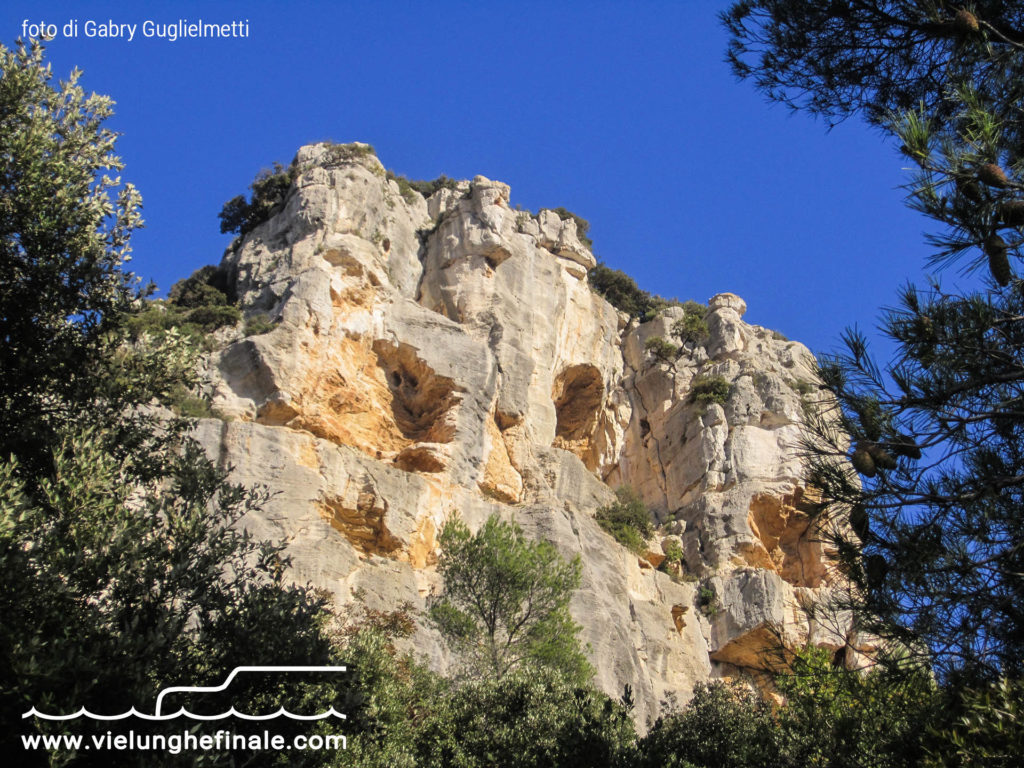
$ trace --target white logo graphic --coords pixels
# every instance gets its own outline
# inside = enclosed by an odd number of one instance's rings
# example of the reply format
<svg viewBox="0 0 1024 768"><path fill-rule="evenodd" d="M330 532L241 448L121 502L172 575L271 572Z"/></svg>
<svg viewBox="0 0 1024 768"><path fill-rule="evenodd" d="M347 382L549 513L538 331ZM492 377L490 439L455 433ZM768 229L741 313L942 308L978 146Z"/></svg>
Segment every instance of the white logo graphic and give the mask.
<svg viewBox="0 0 1024 768"><path fill-rule="evenodd" d="M234 716L246 720L254 721L269 720L282 716L295 720L309 721L320 720L333 716L345 720L347 716L334 710L333 706L323 713L305 716L290 713L282 706L276 712L260 715L249 715L235 711L233 705L227 712L217 715L199 715L191 713L183 707L177 711L169 714L161 714L164 697L170 694L181 693L213 693L225 690L239 673L335 673L347 671L345 666L241 666L233 669L222 684L215 686L173 686L161 690L158 694L153 715L136 711L134 707L121 714L105 716L89 712L84 706L76 712L65 715L50 715L39 712L34 706L27 712L22 715L23 719L35 716L46 720L57 721L72 720L82 716L95 720L110 721L134 717L152 721L158 721L175 719L183 715L189 719L205 721L219 720Z"/></svg>

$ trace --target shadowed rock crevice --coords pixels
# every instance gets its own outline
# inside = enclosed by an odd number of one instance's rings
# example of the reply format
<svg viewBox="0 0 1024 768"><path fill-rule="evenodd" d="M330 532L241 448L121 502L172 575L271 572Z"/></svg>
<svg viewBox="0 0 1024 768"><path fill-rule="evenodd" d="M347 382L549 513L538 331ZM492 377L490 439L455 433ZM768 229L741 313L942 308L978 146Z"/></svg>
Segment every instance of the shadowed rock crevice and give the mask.
<svg viewBox="0 0 1024 768"><path fill-rule="evenodd" d="M600 370L592 365L579 363L564 370L555 378L552 395L556 411L556 436L553 445L573 452L592 470L597 466L591 450L591 438L597 425L599 413L605 396L604 387Z"/></svg>
<svg viewBox="0 0 1024 768"><path fill-rule="evenodd" d="M355 507L347 506L341 498L328 498L321 500L318 504L321 516L328 521L333 528L342 533L357 551L364 555L375 555L394 557L402 546L402 542L390 533L384 521L387 510L387 502L368 490L359 494Z"/></svg>

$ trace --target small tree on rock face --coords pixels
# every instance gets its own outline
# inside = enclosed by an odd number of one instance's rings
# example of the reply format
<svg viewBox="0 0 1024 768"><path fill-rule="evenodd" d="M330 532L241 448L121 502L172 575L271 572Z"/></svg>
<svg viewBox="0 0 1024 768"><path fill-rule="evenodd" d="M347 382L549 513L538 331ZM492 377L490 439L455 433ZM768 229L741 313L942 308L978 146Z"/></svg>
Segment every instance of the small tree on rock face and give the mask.
<svg viewBox="0 0 1024 768"><path fill-rule="evenodd" d="M671 328L672 334L682 342L696 345L706 342L709 336L709 328L705 318L708 310L707 306L691 300L682 303L683 317L675 322Z"/></svg>
<svg viewBox="0 0 1024 768"><path fill-rule="evenodd" d="M429 614L446 639L463 655L471 671L501 678L512 670L535 664L555 670L582 684L593 672L580 649L578 637L579 628L572 619L568 607L572 593L580 585L581 567L578 556L569 562L564 561L550 542L527 542L518 526L491 516L475 535L459 520L450 521L441 532L439 570L444 579L444 590L432 603Z"/></svg>
<svg viewBox="0 0 1024 768"><path fill-rule="evenodd" d="M597 510L595 518L600 526L621 544L637 554L642 553L646 540L653 532L651 512L647 508L638 494L629 486L620 486L616 491L616 501Z"/></svg>

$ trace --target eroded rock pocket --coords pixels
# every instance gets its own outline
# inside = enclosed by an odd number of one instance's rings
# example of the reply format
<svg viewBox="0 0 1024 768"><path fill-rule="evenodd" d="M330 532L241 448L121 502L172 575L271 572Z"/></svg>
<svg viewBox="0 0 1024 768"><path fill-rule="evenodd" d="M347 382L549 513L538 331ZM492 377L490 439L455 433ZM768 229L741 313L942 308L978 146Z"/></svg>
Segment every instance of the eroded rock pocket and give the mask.
<svg viewBox="0 0 1024 768"><path fill-rule="evenodd" d="M402 546L402 542L390 533L385 523L385 516L387 512L387 502L381 499L371 489L364 489L358 496L354 509L339 498L327 498L318 502L321 516L325 519L350 542L357 551L364 555L375 555L393 557Z"/></svg>
<svg viewBox="0 0 1024 768"><path fill-rule="evenodd" d="M403 344L396 346L380 340L374 342L374 351L377 355L379 364L384 369L387 384L393 396L391 406L395 422L405 437L414 442L427 442L448 443L455 437L457 407L461 401L461 391L452 379L439 375L416 355L412 347Z"/></svg>
<svg viewBox="0 0 1024 768"><path fill-rule="evenodd" d="M767 493L756 494L751 500L748 515L748 524L761 545L744 553L750 565L776 571L786 581L795 586L815 588L820 586L827 579L828 565L820 538L808 513L813 507L814 495L799 487L791 494L785 494L780 497Z"/></svg>
<svg viewBox="0 0 1024 768"><path fill-rule="evenodd" d="M394 461L397 466L408 471L439 472L446 468L450 457L449 445L454 439L457 427L458 409L462 399L462 391L451 378L439 375L418 356L412 347L404 344L394 345L378 339L373 348L392 396L390 405L395 424L410 444L400 452Z"/></svg>
<svg viewBox="0 0 1024 768"><path fill-rule="evenodd" d="M600 411L604 398L604 386L600 370L593 365L580 364L564 369L556 378L553 386L552 395L556 411L556 434L554 446L568 450L578 455L591 470L595 463L591 455L591 438L596 428Z"/></svg>

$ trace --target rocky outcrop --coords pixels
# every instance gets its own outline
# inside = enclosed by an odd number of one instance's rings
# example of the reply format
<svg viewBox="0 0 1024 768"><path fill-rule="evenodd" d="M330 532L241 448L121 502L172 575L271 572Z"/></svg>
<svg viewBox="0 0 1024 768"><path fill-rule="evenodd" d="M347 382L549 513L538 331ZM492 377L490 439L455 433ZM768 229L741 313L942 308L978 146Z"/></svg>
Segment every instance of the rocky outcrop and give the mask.
<svg viewBox="0 0 1024 768"><path fill-rule="evenodd" d="M708 338L686 344L674 360L655 359L643 350L650 336L668 337L684 310L674 307L640 326L589 289L586 272L596 263L570 219L512 209L509 186L480 177L434 193L428 200L388 179L378 160L367 152L340 153L321 144L301 148L296 158L297 177L281 211L232 245L222 261L245 313L266 313L276 324L268 334L230 339L208 362L214 404L227 420L201 422L200 439L242 482L264 484L274 493L262 511L243 521L259 535L288 538L295 579L328 588L342 605L358 595L372 606L419 605L440 586L436 570L438 532L455 515L475 528L494 512L519 523L530 536L553 541L565 556L581 555L584 583L571 603L602 687L615 696L631 685L642 724L671 696L684 700L698 681L765 665L764 649L779 634L791 643L844 644L843 630L818 627L806 610L835 579L808 514L814 501L798 456L801 414L813 381L812 360L805 347L743 322L744 302L733 294L718 294L708 305ZM619 546L593 519L621 483L633 486L656 515L660 530L643 559ZM414 647L441 671L451 662L436 632L421 621ZM727 381L728 394L717 401L694 397L696 384L713 377ZM671 544L683 552L682 564L664 561Z"/></svg>

